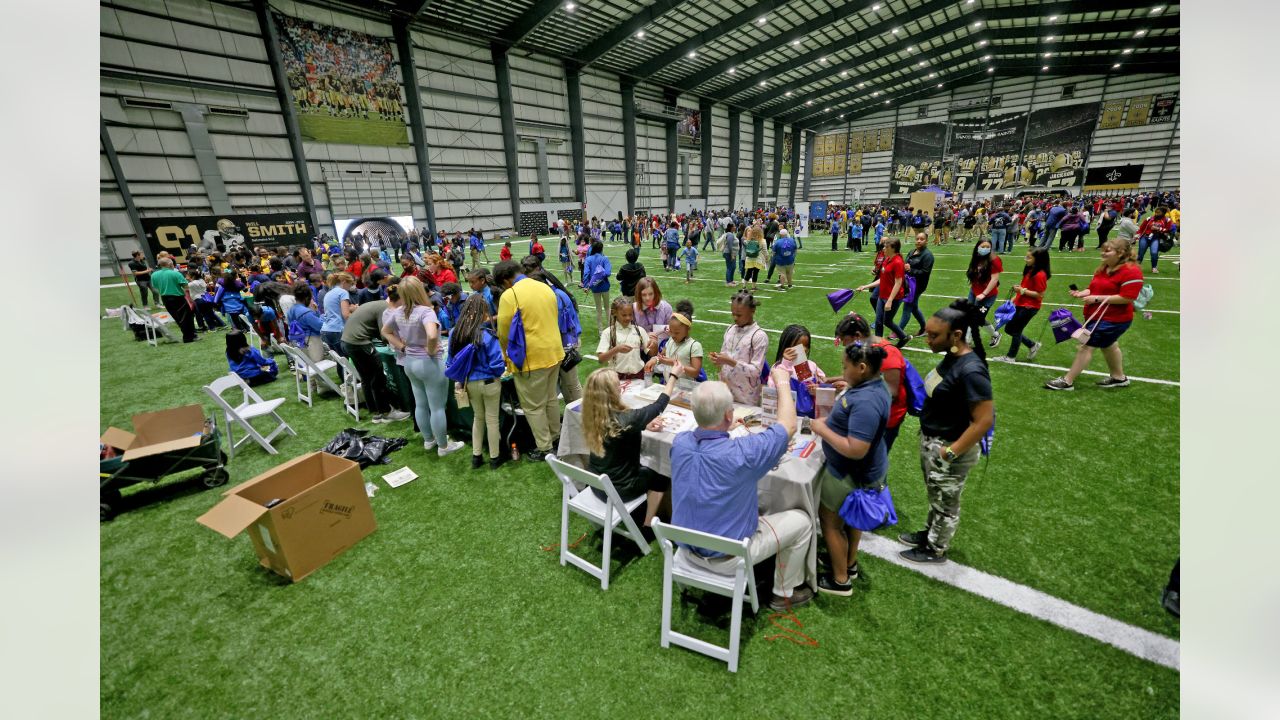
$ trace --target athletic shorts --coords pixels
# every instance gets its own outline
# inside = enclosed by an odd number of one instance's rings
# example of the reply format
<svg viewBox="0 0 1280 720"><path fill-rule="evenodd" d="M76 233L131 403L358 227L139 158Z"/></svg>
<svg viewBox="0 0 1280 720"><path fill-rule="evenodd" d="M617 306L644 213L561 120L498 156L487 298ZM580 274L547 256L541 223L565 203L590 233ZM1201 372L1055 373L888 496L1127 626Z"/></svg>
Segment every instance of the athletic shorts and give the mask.
<svg viewBox="0 0 1280 720"><path fill-rule="evenodd" d="M1098 322L1098 326L1093 331L1086 345L1097 348L1104 348L1112 346L1130 326L1131 322L1115 323L1103 320Z"/></svg>

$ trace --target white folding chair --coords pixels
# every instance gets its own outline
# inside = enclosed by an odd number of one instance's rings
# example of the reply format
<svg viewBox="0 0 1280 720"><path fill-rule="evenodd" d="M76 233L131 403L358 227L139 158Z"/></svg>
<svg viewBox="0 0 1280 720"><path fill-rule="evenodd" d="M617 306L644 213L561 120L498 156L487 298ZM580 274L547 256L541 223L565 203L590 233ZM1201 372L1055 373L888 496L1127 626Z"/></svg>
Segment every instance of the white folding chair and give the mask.
<svg viewBox="0 0 1280 720"><path fill-rule="evenodd" d="M321 382L335 393L341 396L342 390L326 372L336 368L337 364L331 360L312 361L305 352L289 344L276 344L291 360L295 379L295 383L298 400L313 408L313 397L312 392L313 380ZM303 392L304 385L307 391Z"/></svg>
<svg viewBox="0 0 1280 720"><path fill-rule="evenodd" d="M562 484L562 508L560 548L560 565L571 563L600 580L602 590L608 590L613 532L619 523L625 526L616 533L633 540L645 556L651 550L631 516L632 512L647 500L644 494L628 502L623 502L607 475L597 475L562 461L553 454L548 454L545 459ZM568 536L570 510L604 529L602 563L599 567L570 552ZM608 499L602 502L589 488L596 488L606 493ZM589 487L579 492L574 481Z"/></svg>
<svg viewBox="0 0 1280 720"><path fill-rule="evenodd" d="M730 672L736 672L738 664L742 611L744 593L748 595L753 612L759 611L753 568L749 559L748 539L737 540L667 524L655 519L651 527L664 554L663 594L661 646L668 649L672 643L726 662ZM729 646L723 647L671 630L673 581L685 586L694 587L731 598L733 602ZM736 558L732 564L734 575L721 574L693 564L686 559L687 548L675 546L676 541Z"/></svg>
<svg viewBox="0 0 1280 720"><path fill-rule="evenodd" d="M352 414L358 423L360 419L359 402L359 396L362 389L362 381L350 360L331 349L327 351L330 358L337 366L343 370L343 376L341 384L341 394L345 412Z"/></svg>
<svg viewBox="0 0 1280 720"><path fill-rule="evenodd" d="M255 441L270 454L277 454L277 450L271 445L271 441L283 432L296 436L296 432L275 412L286 400L282 398L264 400L235 373L229 373L202 388L214 401L222 411L227 437L229 457L233 457L238 446L251 439ZM270 416L277 423L265 437L261 432L254 428L251 422L256 417ZM240 403L234 407L221 395L232 388L240 388L242 395ZM245 432L245 436L236 442L233 432L234 425L240 425Z"/></svg>
<svg viewBox="0 0 1280 720"><path fill-rule="evenodd" d="M246 335L249 346L261 352L266 350L262 339L255 330L251 329L244 335ZM272 335L272 339L274 343L274 338Z"/></svg>
<svg viewBox="0 0 1280 720"><path fill-rule="evenodd" d="M150 313L141 311L129 306L125 306L126 323L143 325L147 343L157 348L161 337L171 342L179 342L179 338L175 337L166 326L166 323L173 323L172 319L167 317L163 320L152 316Z"/></svg>

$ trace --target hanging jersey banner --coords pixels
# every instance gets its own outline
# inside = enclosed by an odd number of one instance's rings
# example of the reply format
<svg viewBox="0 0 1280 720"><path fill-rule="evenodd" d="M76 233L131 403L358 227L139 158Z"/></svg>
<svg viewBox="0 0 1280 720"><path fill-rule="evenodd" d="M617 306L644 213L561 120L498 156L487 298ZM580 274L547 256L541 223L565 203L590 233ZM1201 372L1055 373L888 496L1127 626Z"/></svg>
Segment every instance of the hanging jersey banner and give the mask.
<svg viewBox="0 0 1280 720"><path fill-rule="evenodd" d="M259 246L275 248L279 246L292 247L311 246L315 231L304 212L292 213L169 216L165 217L142 217L141 222L153 255L163 251L170 253L181 263L185 263L190 247L226 252L240 248L251 250Z"/></svg>

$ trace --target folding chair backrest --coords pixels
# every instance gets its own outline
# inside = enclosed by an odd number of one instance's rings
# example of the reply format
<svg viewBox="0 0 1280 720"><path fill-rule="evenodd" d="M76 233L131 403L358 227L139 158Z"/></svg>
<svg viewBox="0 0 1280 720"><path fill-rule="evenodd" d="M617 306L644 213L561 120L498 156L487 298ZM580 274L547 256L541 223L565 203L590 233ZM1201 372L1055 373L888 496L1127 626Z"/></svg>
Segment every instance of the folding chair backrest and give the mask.
<svg viewBox="0 0 1280 720"><path fill-rule="evenodd" d="M362 379L349 359L339 354L332 348L327 351L330 359L334 361L345 373L344 377L353 379L360 382Z"/></svg>
<svg viewBox="0 0 1280 720"><path fill-rule="evenodd" d="M251 402L261 402L262 398L235 373L231 373L218 378L206 386L210 393L227 404L227 408L232 409L241 404ZM242 394L241 400L235 403L227 401L223 396L227 391L234 388L239 389Z"/></svg>
<svg viewBox="0 0 1280 720"><path fill-rule="evenodd" d="M577 487L574 483L580 483L604 492L610 501L617 510L626 507L607 475L597 475L586 470L565 462L552 454L548 454L545 459L566 488L572 488L571 495L577 492ZM619 510L625 514L626 510Z"/></svg>
<svg viewBox="0 0 1280 720"><path fill-rule="evenodd" d="M652 529L656 537L674 544L680 543L701 548L709 551L723 553L727 555L749 558L747 540L733 540L729 538L664 523L656 519L652 525Z"/></svg>

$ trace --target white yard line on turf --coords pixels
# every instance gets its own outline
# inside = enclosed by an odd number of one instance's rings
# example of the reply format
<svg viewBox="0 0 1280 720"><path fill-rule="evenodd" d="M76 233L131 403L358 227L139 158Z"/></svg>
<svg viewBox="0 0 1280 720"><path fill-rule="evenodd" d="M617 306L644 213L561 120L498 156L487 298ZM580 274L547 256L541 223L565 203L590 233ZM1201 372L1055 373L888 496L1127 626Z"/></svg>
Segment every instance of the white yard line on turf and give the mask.
<svg viewBox="0 0 1280 720"><path fill-rule="evenodd" d="M950 561L937 565L923 565L905 560L899 554L906 546L891 539L865 532L860 547L861 551L900 567L914 571L932 579L983 597L1022 613L1048 622L1115 647L1137 657L1180 672L1180 645L1177 640L1116 620L1026 586Z"/></svg>
<svg viewBox="0 0 1280 720"><path fill-rule="evenodd" d="M844 288L795 284L792 289L815 289L829 291L839 290ZM926 293L923 297L949 300L953 300L962 297L957 295L939 295ZM1054 302L1050 304L1056 307L1068 307L1083 308L1083 304L1075 304ZM1148 309L1149 312L1163 314L1175 314L1180 315L1180 311L1152 309ZM696 282L724 282L721 280L710 278L698 278L696 277L692 279Z"/></svg>
<svg viewBox="0 0 1280 720"><path fill-rule="evenodd" d="M1131 381L1170 386L1180 387L1180 382L1156 378L1147 378L1129 375ZM1065 373L1069 368L1017 361L1011 364L1014 366L1053 370ZM937 354L926 349L907 346L901 350L929 354ZM1106 377L1109 373L1084 369L1083 374ZM703 324L729 327L731 324L702 319ZM835 342L835 337L812 334L810 338ZM781 334L780 330L762 326L760 327L768 333Z"/></svg>

